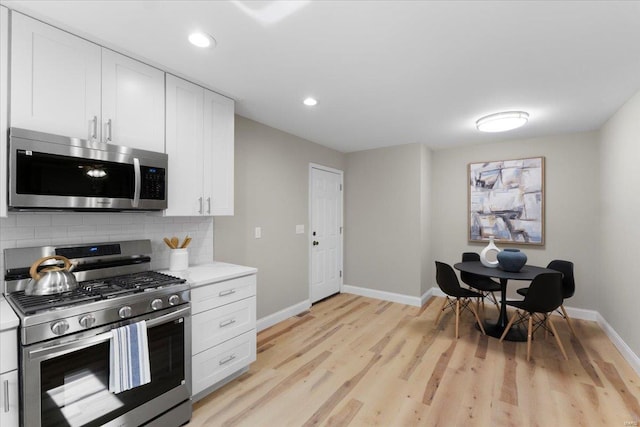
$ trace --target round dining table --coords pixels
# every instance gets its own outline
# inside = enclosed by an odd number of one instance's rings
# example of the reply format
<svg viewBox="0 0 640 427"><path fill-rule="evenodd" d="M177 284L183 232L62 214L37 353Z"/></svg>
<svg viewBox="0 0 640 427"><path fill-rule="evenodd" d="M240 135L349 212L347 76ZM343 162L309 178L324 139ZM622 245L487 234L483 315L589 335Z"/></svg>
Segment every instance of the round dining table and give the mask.
<svg viewBox="0 0 640 427"><path fill-rule="evenodd" d="M497 338L501 337L508 323L506 305L506 294L508 280L531 281L538 275L544 273L558 273L557 271L542 267L526 265L518 272L509 272L498 268L486 267L480 261L457 262L454 266L457 270L482 276L499 279L501 290L500 313L496 322L484 320L484 327L486 334ZM517 326L513 326L505 337L506 340L513 341L527 341L527 331Z"/></svg>

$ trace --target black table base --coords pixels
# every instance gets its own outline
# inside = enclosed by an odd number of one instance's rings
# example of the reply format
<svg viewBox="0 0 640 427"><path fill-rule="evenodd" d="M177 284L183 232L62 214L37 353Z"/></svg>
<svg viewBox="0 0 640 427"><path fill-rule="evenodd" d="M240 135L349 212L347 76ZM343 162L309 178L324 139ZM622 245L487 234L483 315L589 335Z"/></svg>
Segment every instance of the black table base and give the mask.
<svg viewBox="0 0 640 427"><path fill-rule="evenodd" d="M527 341L527 330L518 326L512 326L507 334L504 339L508 341L514 341L518 342ZM502 335L504 328L495 323L495 321L484 321L483 324L486 334L499 339ZM476 322L476 327L479 331L480 329L479 325Z"/></svg>

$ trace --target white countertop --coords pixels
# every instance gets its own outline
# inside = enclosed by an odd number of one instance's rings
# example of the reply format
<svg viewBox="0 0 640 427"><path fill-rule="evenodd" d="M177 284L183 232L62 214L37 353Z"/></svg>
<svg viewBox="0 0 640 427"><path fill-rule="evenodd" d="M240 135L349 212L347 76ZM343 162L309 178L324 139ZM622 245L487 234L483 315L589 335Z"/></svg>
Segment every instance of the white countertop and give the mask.
<svg viewBox="0 0 640 427"><path fill-rule="evenodd" d="M4 296L0 295L0 331L2 331L16 328L19 324L19 320L13 310L5 299Z"/></svg>
<svg viewBox="0 0 640 427"><path fill-rule="evenodd" d="M220 262L212 262L212 263L193 265L186 270L182 271L172 271L164 270L163 273L186 279L190 283L192 288L209 284L258 273L256 268Z"/></svg>

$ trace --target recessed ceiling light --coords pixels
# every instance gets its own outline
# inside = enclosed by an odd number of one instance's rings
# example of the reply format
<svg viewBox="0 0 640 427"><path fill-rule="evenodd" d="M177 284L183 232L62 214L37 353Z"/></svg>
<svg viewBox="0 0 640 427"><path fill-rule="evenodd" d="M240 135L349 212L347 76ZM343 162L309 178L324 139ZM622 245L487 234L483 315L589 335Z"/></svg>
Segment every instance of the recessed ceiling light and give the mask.
<svg viewBox="0 0 640 427"><path fill-rule="evenodd" d="M210 46L213 42L213 38L207 34L200 32L195 32L189 35L188 40L194 45L198 47L205 48Z"/></svg>
<svg viewBox="0 0 640 427"><path fill-rule="evenodd" d="M308 106L313 106L317 105L318 101L314 98L310 97L306 97L308 98L304 99L303 103Z"/></svg>
<svg viewBox="0 0 640 427"><path fill-rule="evenodd" d="M507 112L501 112L482 117L476 121L476 126L478 130L485 132L501 132L515 129L522 126L528 122L529 114L522 111L509 111Z"/></svg>

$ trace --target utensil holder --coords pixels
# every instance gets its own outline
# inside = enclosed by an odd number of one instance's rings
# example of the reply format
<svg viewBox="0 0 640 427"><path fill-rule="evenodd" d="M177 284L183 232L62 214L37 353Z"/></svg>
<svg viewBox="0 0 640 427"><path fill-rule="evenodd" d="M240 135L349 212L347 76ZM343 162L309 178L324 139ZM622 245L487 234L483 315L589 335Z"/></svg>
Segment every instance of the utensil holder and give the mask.
<svg viewBox="0 0 640 427"><path fill-rule="evenodd" d="M188 256L188 252L187 248L180 248L176 249L171 249L169 256L169 271L180 271L188 269L189 263Z"/></svg>

